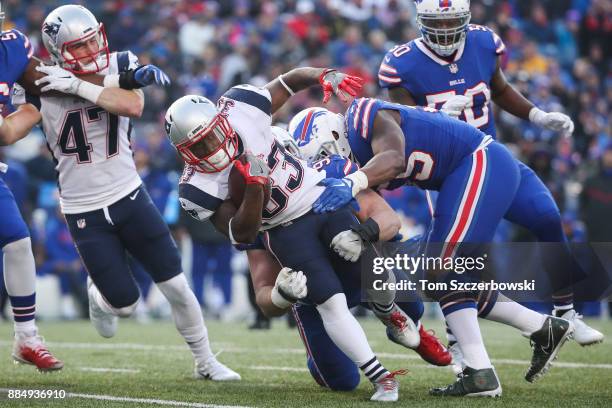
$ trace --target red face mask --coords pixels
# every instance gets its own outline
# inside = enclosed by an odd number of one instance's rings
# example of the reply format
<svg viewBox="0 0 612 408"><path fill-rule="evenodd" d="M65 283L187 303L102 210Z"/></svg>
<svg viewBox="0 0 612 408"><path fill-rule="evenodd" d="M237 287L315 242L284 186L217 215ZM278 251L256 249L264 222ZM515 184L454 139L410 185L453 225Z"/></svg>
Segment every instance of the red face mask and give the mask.
<svg viewBox="0 0 612 408"><path fill-rule="evenodd" d="M78 75L96 73L108 67L110 58L107 37L102 23L100 23L97 31L75 40L62 44L61 55L65 64L64 68ZM87 52L79 56L75 56L70 50L76 44L86 42L97 37L98 50L94 52Z"/></svg>
<svg viewBox="0 0 612 408"><path fill-rule="evenodd" d="M225 117L218 114L210 123L209 125L200 131L188 141L176 146L177 150L185 162L190 165L194 166L196 170L205 173L215 173L221 171L229 166L238 154L238 140L236 134Z"/></svg>

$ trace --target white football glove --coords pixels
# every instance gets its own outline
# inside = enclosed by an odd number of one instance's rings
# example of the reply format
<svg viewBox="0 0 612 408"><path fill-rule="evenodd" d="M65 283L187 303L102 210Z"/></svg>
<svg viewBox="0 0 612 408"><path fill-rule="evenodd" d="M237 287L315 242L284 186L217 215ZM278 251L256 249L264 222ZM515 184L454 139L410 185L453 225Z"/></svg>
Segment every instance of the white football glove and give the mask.
<svg viewBox="0 0 612 408"><path fill-rule="evenodd" d="M450 116L456 118L458 118L465 109L471 107L473 104L473 99L468 97L464 95L456 95L451 97L448 101L444 103L440 110Z"/></svg>
<svg viewBox="0 0 612 408"><path fill-rule="evenodd" d="M57 65L50 66L40 65L35 68L38 71L46 74L46 76L35 81L36 85L48 84L41 88L42 93L53 90L70 94L76 94L79 84L82 80L76 77L72 72L68 71Z"/></svg>
<svg viewBox="0 0 612 408"><path fill-rule="evenodd" d="M41 92L56 91L63 93L76 95L88 100L93 103L97 103L98 98L104 89L104 87L99 86L84 81L78 78L71 72L57 65L50 66L40 65L35 69L47 75L35 81L36 86L47 84L41 88Z"/></svg>
<svg viewBox="0 0 612 408"><path fill-rule="evenodd" d="M281 309L286 309L296 302L297 300L305 298L307 295L307 280L302 271L295 271L287 267L283 267L279 273L271 293L271 299L274 305Z"/></svg>
<svg viewBox="0 0 612 408"><path fill-rule="evenodd" d="M338 253L339 256L348 261L352 262L356 262L359 258L364 248L364 244L362 238L358 234L351 230L346 230L336 235L331 242L331 246L334 251Z"/></svg>
<svg viewBox="0 0 612 408"><path fill-rule="evenodd" d="M574 132L574 124L570 117L560 112L545 112L536 107L533 107L529 114L529 120L533 123L539 126L555 131L563 131L570 135Z"/></svg>

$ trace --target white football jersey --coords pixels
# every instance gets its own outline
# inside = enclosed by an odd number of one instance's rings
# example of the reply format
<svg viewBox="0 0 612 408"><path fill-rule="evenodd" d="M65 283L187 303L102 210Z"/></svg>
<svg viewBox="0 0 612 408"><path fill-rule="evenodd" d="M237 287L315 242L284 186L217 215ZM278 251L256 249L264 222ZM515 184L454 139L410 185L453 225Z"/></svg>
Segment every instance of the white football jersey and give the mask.
<svg viewBox="0 0 612 408"><path fill-rule="evenodd" d="M130 145L130 135L132 127L130 118L112 114L84 99L74 96L40 96L42 125L48 146L52 153L59 176L60 200L62 212L66 214L80 213L97 210L115 203L137 188L142 182L136 170ZM116 74L137 67L138 61L135 55L128 51L110 54L110 65L99 73L103 74Z"/></svg>
<svg viewBox="0 0 612 408"><path fill-rule="evenodd" d="M323 191L324 187L317 185L326 175L308 166L306 162L290 154L274 136L271 130L271 97L268 89L245 85L238 85L229 90L218 100L217 109L227 115L230 124L239 136L242 151L249 151L266 162L271 170L270 177L272 183L271 196L262 214L262 231L296 219L310 211L313 204ZM224 200L228 198L228 180L231 166L218 173L209 174L196 171L187 165L178 187L181 206L194 217L201 220L209 218Z"/></svg>

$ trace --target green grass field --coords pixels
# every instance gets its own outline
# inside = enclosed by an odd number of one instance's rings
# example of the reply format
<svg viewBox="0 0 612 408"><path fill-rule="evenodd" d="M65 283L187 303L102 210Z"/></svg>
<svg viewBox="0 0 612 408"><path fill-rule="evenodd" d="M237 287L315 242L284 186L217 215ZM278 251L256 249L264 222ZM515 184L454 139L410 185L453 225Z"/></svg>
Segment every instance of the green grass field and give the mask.
<svg viewBox="0 0 612 408"><path fill-rule="evenodd" d="M271 331L252 332L246 329L245 324L208 322L208 327L214 350L224 350L218 358L242 374L243 381L234 383L217 383L192 379L192 357L171 323L155 323L143 325L128 320L121 321L118 335L110 341L99 337L88 322L62 323L43 323L39 325L53 352L66 363L61 373L41 374L28 366L15 366L10 359L12 324L2 323L0 330L0 407L60 406L65 407L130 407L161 406L150 401L116 401L92 399L97 396L176 401L172 406L201 406L205 404L262 407L365 407L375 404L368 401L373 389L364 378L356 391L348 393L334 393L319 387L311 378L305 367L305 354L297 330L287 328L284 322L277 321ZM607 343L583 349L573 342L566 345L549 373L536 384L529 384L523 379L530 353L528 342L516 331L491 323L482 323L486 344L503 384L503 397L499 399L437 399L426 395L429 388L454 381L450 369L429 367L413 353L387 341L381 324L373 319L362 321L372 345L382 362L390 369L408 368L409 374L401 378L400 406L419 407L455 406L578 407L612 406L612 347ZM61 389L72 395L59 400L7 399L7 389ZM592 321L593 325L603 331L610 340L612 334L612 322ZM427 326L442 334L440 322L427 322Z"/></svg>

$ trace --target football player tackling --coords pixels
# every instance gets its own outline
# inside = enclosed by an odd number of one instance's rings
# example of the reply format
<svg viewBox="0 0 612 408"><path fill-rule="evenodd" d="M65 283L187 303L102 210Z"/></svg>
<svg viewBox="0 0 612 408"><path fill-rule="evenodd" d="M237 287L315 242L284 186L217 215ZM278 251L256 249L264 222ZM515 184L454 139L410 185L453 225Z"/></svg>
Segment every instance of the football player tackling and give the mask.
<svg viewBox="0 0 612 408"><path fill-rule="evenodd" d="M375 392L371 399L377 401L397 401L399 384L395 377L398 372L389 372L376 358L360 325L350 312L340 276L344 274L355 282L360 281L360 269L357 263L345 260L330 248L332 241L357 222L349 207L330 214L318 215L311 213L312 205L324 189L318 184L325 176L285 150L271 131L271 116L296 92L318 84L323 86L326 101L333 92L345 100L361 86L359 79L331 70L304 67L292 70L261 88L248 85L236 86L224 93L216 105L201 96L189 95L174 102L166 112L166 131L187 165L179 189L181 204L191 215L201 220L208 218L235 243L253 243L260 231L264 231L266 247L282 265L303 273L307 279L307 300L315 304L326 332L338 348L362 371L375 387ZM233 167L239 171L246 183L241 204L237 210L228 197L228 179ZM418 337L417 331L405 329L410 322L406 319L399 332L406 342L410 336ZM264 204L264 188L269 179L272 183L270 199ZM384 306L388 313L402 313L395 303Z"/></svg>
<svg viewBox="0 0 612 408"><path fill-rule="evenodd" d="M500 108L516 116L542 127L568 135L573 132L574 124L568 116L559 112L544 112L535 106L508 83L501 67L501 55L505 53L506 48L501 38L487 27L470 24L470 0L417 0L416 4L417 12L417 24L423 36L408 43L396 46L388 52L380 66L378 76L380 86L389 90L390 100L407 105L427 106L441 110L476 127L488 135L496 138L492 101ZM545 270L556 287L552 297L554 308L553 315L573 321L575 328L574 339L582 346L603 342L604 334L586 325L573 308L572 275L580 271L580 267L571 253L563 229L559 210L552 196L545 185L529 167L519 161L520 183L517 196L504 218L530 230L539 241L559 244L542 246L540 250L553 252L545 256ZM452 353L460 359L461 351L454 346L454 337L450 335Z"/></svg>

